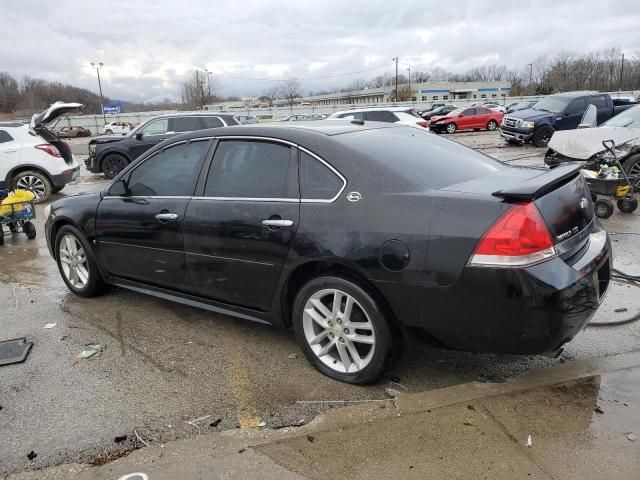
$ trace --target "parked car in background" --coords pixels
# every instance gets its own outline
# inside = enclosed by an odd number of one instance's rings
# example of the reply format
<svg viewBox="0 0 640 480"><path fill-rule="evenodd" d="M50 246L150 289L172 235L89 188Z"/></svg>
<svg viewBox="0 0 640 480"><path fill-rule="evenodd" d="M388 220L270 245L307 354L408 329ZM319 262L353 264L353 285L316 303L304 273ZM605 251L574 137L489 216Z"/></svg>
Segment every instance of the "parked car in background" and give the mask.
<svg viewBox="0 0 640 480"><path fill-rule="evenodd" d="M113 178L128 165L140 155L159 143L179 133L231 125L239 125L233 114L208 112L198 113L175 113L155 117L143 123L125 136L102 136L92 139L89 143L89 155L85 162L87 169L94 173L102 173L108 178Z"/></svg>
<svg viewBox="0 0 640 480"><path fill-rule="evenodd" d="M258 120L259 123L265 123L270 122L274 120L274 115L272 114L257 114L256 116Z"/></svg>
<svg viewBox="0 0 640 480"><path fill-rule="evenodd" d="M538 102L531 108L514 112L505 116L500 129L501 134L507 142L531 142L538 147L546 147L555 131L576 129L588 106L592 103L597 109L597 124L602 123L631 105L614 106L611 98L608 94L590 91L577 91L551 95L544 98Z"/></svg>
<svg viewBox="0 0 640 480"><path fill-rule="evenodd" d="M556 132L549 143L549 149L545 156L545 162L548 166L553 168L564 162L571 161L587 161L586 168L597 168L599 157L605 154L605 148L602 143L605 140L614 140L616 147L616 155L628 175L638 177L633 182L636 189L640 191L640 106L635 106L623 111L602 124L598 127Z"/></svg>
<svg viewBox="0 0 640 480"><path fill-rule="evenodd" d="M281 122L307 121L308 121L312 120L311 116L304 114L297 114L293 115L288 115L279 117L276 121Z"/></svg>
<svg viewBox="0 0 640 480"><path fill-rule="evenodd" d="M481 106L485 108L489 108L489 109L502 112L503 114L507 112L507 107L503 105L501 105L494 103L485 103L481 105Z"/></svg>
<svg viewBox="0 0 640 480"><path fill-rule="evenodd" d="M507 108L506 113L511 113L515 111L524 110L530 108L531 108L539 101L537 100L533 100L531 101L526 101L514 103L510 104Z"/></svg>
<svg viewBox="0 0 640 480"><path fill-rule="evenodd" d="M57 102L42 113L34 115L29 125L17 122L0 122L0 189L16 189L31 190L34 194L36 203L44 202L53 194L63 189L65 185L79 176L80 168L73 155L69 146L46 127L62 115L77 112L82 108L83 104Z"/></svg>
<svg viewBox="0 0 640 480"><path fill-rule="evenodd" d="M131 123L123 122L111 122L104 125L103 130L103 134L110 135L125 135L131 131L134 127Z"/></svg>
<svg viewBox="0 0 640 480"><path fill-rule="evenodd" d="M328 117L330 119L344 119L374 121L378 122L393 123L400 125L406 125L419 128L425 128L429 125L424 119L417 114L414 108L410 107L374 107L370 108L362 108L336 112Z"/></svg>
<svg viewBox="0 0 640 480"><path fill-rule="evenodd" d="M122 173L103 191L57 200L46 213L45 238L65 284L75 294L88 298L105 291L108 284L276 327L291 327L307 359L322 373L343 382L361 384L375 382L389 365L394 346L411 330L420 329L450 348L479 352L555 355L588 324L606 295L613 260L607 232L599 225L579 164L566 165L550 170L510 166L446 139L391 124L326 121L298 125L241 126L188 133L160 143Z"/></svg>
<svg viewBox="0 0 640 480"><path fill-rule="evenodd" d="M312 120L323 120L327 118L328 116L327 114L323 114L313 113L315 114L311 114L310 116Z"/></svg>
<svg viewBox="0 0 640 480"><path fill-rule="evenodd" d="M235 115L235 118L239 124L254 124L258 123L258 119L256 116L250 115Z"/></svg>
<svg viewBox="0 0 640 480"><path fill-rule="evenodd" d="M445 115L457 109L458 107L454 105L445 105L443 106L437 107L429 111L425 111L421 113L419 112L420 116L425 120L430 120L434 116L440 116Z"/></svg>
<svg viewBox="0 0 640 480"><path fill-rule="evenodd" d="M448 133L452 134L459 130L478 130L485 129L491 131L496 130L502 121L503 116L502 112L489 109L482 106L474 107L461 107L443 116L436 116L432 117L428 126L430 130L436 133Z"/></svg>
<svg viewBox="0 0 640 480"><path fill-rule="evenodd" d="M55 135L59 138L66 138L87 137L91 136L91 130L87 128L74 126L69 126L60 128L54 130Z"/></svg>

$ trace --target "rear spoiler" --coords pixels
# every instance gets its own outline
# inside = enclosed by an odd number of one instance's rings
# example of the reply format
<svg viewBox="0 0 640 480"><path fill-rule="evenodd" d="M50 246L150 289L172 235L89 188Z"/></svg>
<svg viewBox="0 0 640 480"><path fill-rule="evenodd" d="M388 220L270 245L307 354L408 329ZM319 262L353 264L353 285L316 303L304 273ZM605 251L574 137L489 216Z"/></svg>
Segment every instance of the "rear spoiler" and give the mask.
<svg viewBox="0 0 640 480"><path fill-rule="evenodd" d="M534 200L540 197L564 183L569 179L577 175L585 162L567 162L549 170L545 170L540 174L529 179L519 184L495 192L491 195L505 199L528 200Z"/></svg>

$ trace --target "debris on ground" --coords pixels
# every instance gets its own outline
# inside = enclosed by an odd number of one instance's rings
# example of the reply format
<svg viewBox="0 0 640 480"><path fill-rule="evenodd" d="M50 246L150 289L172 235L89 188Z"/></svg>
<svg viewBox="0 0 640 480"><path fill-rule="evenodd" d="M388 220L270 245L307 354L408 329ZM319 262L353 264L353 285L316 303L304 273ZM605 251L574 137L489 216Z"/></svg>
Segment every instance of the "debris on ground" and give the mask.
<svg viewBox="0 0 640 480"><path fill-rule="evenodd" d="M101 352L104 350L105 346L98 344L87 344L85 349L76 356L79 358L88 359Z"/></svg>
<svg viewBox="0 0 640 480"><path fill-rule="evenodd" d="M633 434L628 434L627 437L627 439L631 441L635 441L637 438L637 436Z"/></svg>
<svg viewBox="0 0 640 480"><path fill-rule="evenodd" d="M120 435L122 436L117 436L114 438L114 442L116 443L120 443L126 441L127 439L127 435Z"/></svg>
<svg viewBox="0 0 640 480"><path fill-rule="evenodd" d="M148 443L144 440L141 437L138 433L137 430L134 430L134 433L137 439L143 444L148 447L149 447L149 443Z"/></svg>
<svg viewBox="0 0 640 480"><path fill-rule="evenodd" d="M33 342L27 342L25 337L9 340L0 342L0 366L23 362L26 358L31 349Z"/></svg>
<svg viewBox="0 0 640 480"><path fill-rule="evenodd" d="M528 447L532 447L532 439L531 435L528 435L527 441L525 445Z"/></svg>
<svg viewBox="0 0 640 480"><path fill-rule="evenodd" d="M597 407L594 410L595 412L600 414L604 414L604 410L599 406L595 406Z"/></svg>
<svg viewBox="0 0 640 480"><path fill-rule="evenodd" d="M246 451L246 448L243 448L237 451L239 452L237 453L241 454Z"/></svg>
<svg viewBox="0 0 640 480"><path fill-rule="evenodd" d="M55 322L51 322L53 323L49 323L45 324L43 328L46 329L52 329L57 326L57 323Z"/></svg>
<svg viewBox="0 0 640 480"><path fill-rule="evenodd" d="M390 380L390 385L393 389L393 387L398 387L405 391L406 391L410 390L405 386L397 382L391 381Z"/></svg>
<svg viewBox="0 0 640 480"><path fill-rule="evenodd" d="M265 427L266 426L266 422L265 421L261 421L257 426L263 428L261 427Z"/></svg>
<svg viewBox="0 0 640 480"><path fill-rule="evenodd" d="M629 310L625 307L619 307L621 308L616 308L614 311L614 312L619 313L625 312Z"/></svg>
<svg viewBox="0 0 640 480"><path fill-rule="evenodd" d="M298 355L297 357L297 354L293 353L295 354L292 354L288 355L288 359L297 359Z"/></svg>
<svg viewBox="0 0 640 480"><path fill-rule="evenodd" d="M187 424L197 428L200 431L200 427L199 423L208 419L213 415L208 414L210 415L203 416L189 421L185 421Z"/></svg>
<svg viewBox="0 0 640 480"><path fill-rule="evenodd" d="M210 423L210 427L216 427L221 423L222 419L220 418L217 419Z"/></svg>
<svg viewBox="0 0 640 480"><path fill-rule="evenodd" d="M31 460L35 459L37 457L37 453L36 453L33 451L31 451L27 456L28 459Z"/></svg>
<svg viewBox="0 0 640 480"><path fill-rule="evenodd" d="M315 437L312 435L307 435L307 437L306 437L309 442L312 443L315 441Z"/></svg>

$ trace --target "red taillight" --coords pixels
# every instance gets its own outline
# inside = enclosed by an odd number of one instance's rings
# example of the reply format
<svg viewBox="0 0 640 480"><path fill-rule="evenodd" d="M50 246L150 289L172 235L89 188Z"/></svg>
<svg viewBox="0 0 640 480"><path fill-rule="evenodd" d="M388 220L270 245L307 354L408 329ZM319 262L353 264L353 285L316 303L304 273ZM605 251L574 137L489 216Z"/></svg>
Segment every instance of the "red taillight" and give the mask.
<svg viewBox="0 0 640 480"><path fill-rule="evenodd" d="M35 148L43 151L54 157L62 157L61 153L59 151L54 145L48 144L37 144L39 145L35 145Z"/></svg>
<svg viewBox="0 0 640 480"><path fill-rule="evenodd" d="M483 236L470 259L469 264L475 266L520 266L533 264L549 258L556 254L553 242L546 224L537 208L532 202L513 205L495 222Z"/></svg>
<svg viewBox="0 0 640 480"><path fill-rule="evenodd" d="M423 121L417 121L419 122L415 122L420 126L426 128L429 126L429 122Z"/></svg>

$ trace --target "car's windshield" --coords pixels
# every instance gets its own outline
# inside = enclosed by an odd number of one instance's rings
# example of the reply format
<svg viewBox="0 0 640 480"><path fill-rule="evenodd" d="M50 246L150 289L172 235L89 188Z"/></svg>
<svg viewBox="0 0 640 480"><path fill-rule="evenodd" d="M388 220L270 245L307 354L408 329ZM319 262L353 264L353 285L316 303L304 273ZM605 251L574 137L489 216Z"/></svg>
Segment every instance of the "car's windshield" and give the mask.
<svg viewBox="0 0 640 480"><path fill-rule="evenodd" d="M613 117L601 125L601 127L619 127L640 128L640 106L636 106L626 110Z"/></svg>
<svg viewBox="0 0 640 480"><path fill-rule="evenodd" d="M535 109L549 112L554 113L558 113L563 111L571 101L571 98L555 96L550 96L541 100L534 105Z"/></svg>
<svg viewBox="0 0 640 480"><path fill-rule="evenodd" d="M454 116L462 114L466 108L467 107L461 107L463 108L458 108L448 113L447 115L452 116Z"/></svg>

